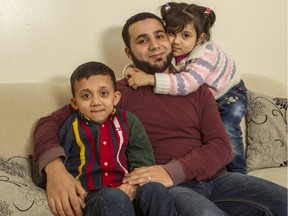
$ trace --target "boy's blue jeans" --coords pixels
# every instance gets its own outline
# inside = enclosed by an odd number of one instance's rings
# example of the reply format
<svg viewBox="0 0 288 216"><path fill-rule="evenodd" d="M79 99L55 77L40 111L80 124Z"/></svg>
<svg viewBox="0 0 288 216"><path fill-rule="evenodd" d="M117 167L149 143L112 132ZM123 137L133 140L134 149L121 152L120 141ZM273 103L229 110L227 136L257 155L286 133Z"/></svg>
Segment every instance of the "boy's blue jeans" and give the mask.
<svg viewBox="0 0 288 216"><path fill-rule="evenodd" d="M174 198L175 206L179 215L192 216L230 216L234 215L241 216L282 216L287 215L287 189L281 186L266 180L255 177L234 172L227 172L227 173L212 180L198 183L184 183L170 188L169 191Z"/></svg>
<svg viewBox="0 0 288 216"><path fill-rule="evenodd" d="M216 100L219 111L223 122L230 140L231 145L234 157L233 161L226 167L228 171L233 172L239 172L245 174L247 173L247 167L245 154L244 149L242 133L240 123L246 112L247 108L247 90L242 80L238 84L228 91L225 95L220 98Z"/></svg>
<svg viewBox="0 0 288 216"><path fill-rule="evenodd" d="M105 187L97 192L90 192L85 200L86 206L84 210L84 215L87 216L115 216L132 216L136 215L143 216L155 216L164 215L171 216L178 215L174 207L174 201L171 195L167 189L163 185L159 183L152 182L146 184L139 188L136 197L134 201L132 202L126 193L119 189L115 188Z"/></svg>

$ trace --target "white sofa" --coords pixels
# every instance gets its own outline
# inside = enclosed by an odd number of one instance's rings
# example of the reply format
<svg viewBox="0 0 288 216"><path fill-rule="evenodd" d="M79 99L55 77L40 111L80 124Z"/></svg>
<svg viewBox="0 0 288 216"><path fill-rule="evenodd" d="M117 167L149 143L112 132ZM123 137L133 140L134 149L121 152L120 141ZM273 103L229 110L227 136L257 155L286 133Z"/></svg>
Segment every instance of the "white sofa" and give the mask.
<svg viewBox="0 0 288 216"><path fill-rule="evenodd" d="M40 117L47 115L58 108L68 103L70 98L70 89L68 84L46 83L9 83L5 84L0 84L0 99L1 103L0 110L0 203L0 215L27 215L31 216L35 215L39 216L52 215L48 207L45 192L34 184L33 179L35 180L38 173L32 164L33 146L32 134L35 124ZM287 86L269 78L253 74L243 74L243 78L248 88L270 96L287 97ZM271 168L258 169L247 174L258 176L270 180L287 187L287 167ZM246 133L246 125L243 120L242 125L244 133Z"/></svg>

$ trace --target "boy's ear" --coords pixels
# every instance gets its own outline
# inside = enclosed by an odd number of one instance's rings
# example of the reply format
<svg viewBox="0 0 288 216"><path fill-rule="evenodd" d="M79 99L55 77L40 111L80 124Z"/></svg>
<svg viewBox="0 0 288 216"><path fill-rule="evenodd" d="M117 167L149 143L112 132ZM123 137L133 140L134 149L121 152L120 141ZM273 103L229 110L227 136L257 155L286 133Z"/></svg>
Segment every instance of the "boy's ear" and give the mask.
<svg viewBox="0 0 288 216"><path fill-rule="evenodd" d="M118 91L117 90L114 94L114 103L113 103L115 107L117 104L118 104L121 98L121 93Z"/></svg>
<svg viewBox="0 0 288 216"><path fill-rule="evenodd" d="M206 34L205 33L201 33L197 41L197 44L201 44L205 42L206 38Z"/></svg>
<svg viewBox="0 0 288 216"><path fill-rule="evenodd" d="M75 98L74 97L70 99L70 103L72 107L76 110L78 109L77 103Z"/></svg>
<svg viewBox="0 0 288 216"><path fill-rule="evenodd" d="M132 57L131 52L129 48L125 47L125 52L127 56L131 61L132 59Z"/></svg>

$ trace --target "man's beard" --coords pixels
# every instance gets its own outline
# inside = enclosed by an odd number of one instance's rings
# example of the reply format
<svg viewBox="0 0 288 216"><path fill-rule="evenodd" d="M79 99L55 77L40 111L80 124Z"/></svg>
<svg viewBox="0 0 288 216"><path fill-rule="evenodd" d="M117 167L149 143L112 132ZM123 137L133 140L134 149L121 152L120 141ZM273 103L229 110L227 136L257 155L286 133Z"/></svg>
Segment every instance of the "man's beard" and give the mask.
<svg viewBox="0 0 288 216"><path fill-rule="evenodd" d="M131 51L131 54L134 66L139 69L147 73L148 74L154 74L158 72L162 72L166 70L169 66L171 63L173 57L173 53L172 51L167 55L166 60L166 61L162 59L162 58L158 60L158 63L160 64L153 64L153 65L146 61L141 60L137 59L133 53Z"/></svg>

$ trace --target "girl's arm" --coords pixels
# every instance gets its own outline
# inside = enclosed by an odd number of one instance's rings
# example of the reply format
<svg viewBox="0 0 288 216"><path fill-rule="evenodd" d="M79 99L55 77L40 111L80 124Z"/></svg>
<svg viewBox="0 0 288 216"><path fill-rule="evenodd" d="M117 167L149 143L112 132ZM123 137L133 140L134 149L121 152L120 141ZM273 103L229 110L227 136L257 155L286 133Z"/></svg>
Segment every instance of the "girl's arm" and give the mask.
<svg viewBox="0 0 288 216"><path fill-rule="evenodd" d="M123 74L128 80L128 85L134 89L136 89L141 86L145 86L149 85L154 86L155 84L155 79L154 75L150 74L148 74L138 69L131 66L130 67L126 67L126 68L123 73Z"/></svg>
<svg viewBox="0 0 288 216"><path fill-rule="evenodd" d="M162 73L155 73L155 75L148 74L136 68L131 67L127 67L125 72L125 76L128 81L128 85L134 89L136 89L141 86L145 86L149 85L154 86L154 92L158 94L182 95L186 95L197 90L201 85L205 83L205 80L209 74L209 71L206 69L201 72L200 74L197 70L197 65L193 65L196 63L191 63L186 66L185 71L179 71L176 73L168 73L170 74Z"/></svg>
<svg viewBox="0 0 288 216"><path fill-rule="evenodd" d="M201 85L205 84L212 72L216 73L219 69L218 64L219 59L223 60L224 58L219 53L223 54L222 50L221 53L216 46L212 43L206 43L198 50L192 52L197 52L202 54L196 54L197 57L190 60L187 64L183 70L174 72L168 74L159 72L154 74L148 74L134 67L133 68L133 64L129 64L124 68L123 73L128 80L129 86L135 89L140 86L145 86L149 85L154 86L154 92L158 94L182 95L186 95L197 90Z"/></svg>
<svg viewBox="0 0 288 216"><path fill-rule="evenodd" d="M189 60L184 69L179 71L167 74L163 73L156 73L155 78L156 82L155 83L154 92L159 94L182 95L186 95L197 90L202 84L205 84L211 73L217 71L217 61L219 57L219 52L215 45L211 43L207 43L200 46L204 47L199 47L197 51L193 51L195 56L193 59ZM193 53L189 55L190 57ZM194 53L197 52L197 54ZM176 70L176 68L173 69Z"/></svg>

